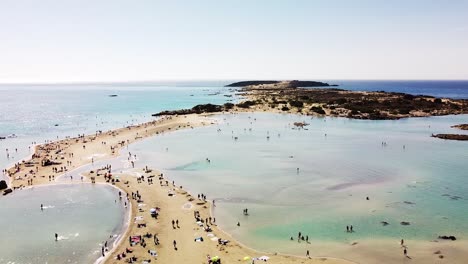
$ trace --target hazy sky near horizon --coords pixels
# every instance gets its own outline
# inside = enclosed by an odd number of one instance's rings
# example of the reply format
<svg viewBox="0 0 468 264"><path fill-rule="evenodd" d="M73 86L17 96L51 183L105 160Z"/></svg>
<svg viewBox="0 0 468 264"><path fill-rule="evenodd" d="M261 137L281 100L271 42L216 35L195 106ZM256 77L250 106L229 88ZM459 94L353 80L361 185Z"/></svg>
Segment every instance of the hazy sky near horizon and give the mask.
<svg viewBox="0 0 468 264"><path fill-rule="evenodd" d="M174 0L161 1L151 0L123 1L115 0L0 0L0 82L67 82L184 79L314 79L319 80L342 79L468 79L468 0L441 1L437 0L309 0L239 0L235 1L205 0L182 1Z"/></svg>

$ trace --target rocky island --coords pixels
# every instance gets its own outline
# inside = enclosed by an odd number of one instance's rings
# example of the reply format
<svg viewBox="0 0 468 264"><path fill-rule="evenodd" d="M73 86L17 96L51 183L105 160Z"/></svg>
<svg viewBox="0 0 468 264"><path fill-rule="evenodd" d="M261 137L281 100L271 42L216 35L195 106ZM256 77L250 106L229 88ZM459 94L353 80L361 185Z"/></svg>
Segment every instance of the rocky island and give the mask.
<svg viewBox="0 0 468 264"><path fill-rule="evenodd" d="M277 81L267 80L263 81L259 80L261 81L244 81L232 83L224 87L244 87L249 86L268 85L272 85L275 87L280 87L285 85L286 84L289 88L306 87L320 87L339 86L337 85L331 85L327 83L315 81L300 81L296 80L290 81L284 82L286 81Z"/></svg>
<svg viewBox="0 0 468 264"><path fill-rule="evenodd" d="M152 116L198 113L209 113L229 111L243 112L248 111L267 112L280 112L320 116L346 117L355 119L388 120L412 117L420 117L463 114L468 114L468 100L459 99L437 98L431 96L379 91L374 92L364 91L352 91L335 88L315 88L311 89L305 87L329 87L334 85L318 82L293 80L295 81L251 81L239 82L227 85L227 87L240 87L236 92L245 99L238 104L227 103L223 105L198 105L193 108L173 111L166 111L155 114Z"/></svg>

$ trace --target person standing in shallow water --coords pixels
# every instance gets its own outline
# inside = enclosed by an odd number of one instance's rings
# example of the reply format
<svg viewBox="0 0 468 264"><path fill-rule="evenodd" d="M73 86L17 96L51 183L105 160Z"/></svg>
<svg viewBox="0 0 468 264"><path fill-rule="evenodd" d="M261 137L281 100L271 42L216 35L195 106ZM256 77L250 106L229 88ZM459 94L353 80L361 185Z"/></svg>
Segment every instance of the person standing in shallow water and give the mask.
<svg viewBox="0 0 468 264"><path fill-rule="evenodd" d="M58 235L59 234L55 233L55 241L58 241Z"/></svg>

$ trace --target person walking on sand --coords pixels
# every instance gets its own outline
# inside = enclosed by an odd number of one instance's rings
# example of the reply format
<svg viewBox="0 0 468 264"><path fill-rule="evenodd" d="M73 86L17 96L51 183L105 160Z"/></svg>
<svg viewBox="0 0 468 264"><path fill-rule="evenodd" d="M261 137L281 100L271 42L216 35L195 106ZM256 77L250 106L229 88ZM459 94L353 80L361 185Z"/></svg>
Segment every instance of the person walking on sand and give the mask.
<svg viewBox="0 0 468 264"><path fill-rule="evenodd" d="M175 239L173 242L174 249L177 250L177 243Z"/></svg>
<svg viewBox="0 0 468 264"><path fill-rule="evenodd" d="M307 250L306 254L307 255L305 256L310 258L309 250Z"/></svg>
<svg viewBox="0 0 468 264"><path fill-rule="evenodd" d="M404 241L405 240L401 239L400 244L402 247L404 245Z"/></svg>
<svg viewBox="0 0 468 264"><path fill-rule="evenodd" d="M408 257L407 252L407 248L405 247L403 251L405 257Z"/></svg>

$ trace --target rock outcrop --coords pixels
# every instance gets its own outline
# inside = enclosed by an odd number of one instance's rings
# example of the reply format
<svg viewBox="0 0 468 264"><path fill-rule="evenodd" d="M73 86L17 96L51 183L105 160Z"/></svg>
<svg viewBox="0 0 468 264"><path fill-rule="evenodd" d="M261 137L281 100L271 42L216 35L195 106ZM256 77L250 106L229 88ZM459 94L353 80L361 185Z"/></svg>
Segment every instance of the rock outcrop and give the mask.
<svg viewBox="0 0 468 264"><path fill-rule="evenodd" d="M204 104L200 105L197 105L194 107L190 109L185 109L169 111L164 111L151 115L153 116L174 115L196 114L207 113L221 112L229 108L231 104L225 104L224 106L211 104Z"/></svg>
<svg viewBox="0 0 468 264"><path fill-rule="evenodd" d="M460 125L455 125L451 127L453 128L457 128L463 130L468 130L468 124L458 124Z"/></svg>
<svg viewBox="0 0 468 264"><path fill-rule="evenodd" d="M4 190L3 194L4 196L9 194L13 192L12 189L8 188L9 189Z"/></svg>
<svg viewBox="0 0 468 264"><path fill-rule="evenodd" d="M8 188L7 184L5 180L1 180L0 183L0 190L7 189Z"/></svg>
<svg viewBox="0 0 468 264"><path fill-rule="evenodd" d="M432 137L434 137L447 140L452 140L467 141L468 139L468 135L460 134L433 134Z"/></svg>

